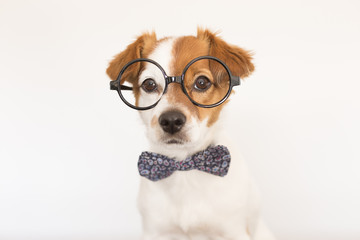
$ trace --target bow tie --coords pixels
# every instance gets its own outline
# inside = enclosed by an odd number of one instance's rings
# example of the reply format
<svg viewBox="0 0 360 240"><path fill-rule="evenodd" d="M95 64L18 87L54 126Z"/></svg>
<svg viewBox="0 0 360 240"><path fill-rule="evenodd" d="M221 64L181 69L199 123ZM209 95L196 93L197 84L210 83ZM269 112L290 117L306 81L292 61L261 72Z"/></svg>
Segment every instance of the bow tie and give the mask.
<svg viewBox="0 0 360 240"><path fill-rule="evenodd" d="M224 177L227 173L229 168L230 162L230 154L228 150L225 146L219 145L217 146L211 146L206 149L191 156L182 161L177 161L173 159L166 156L150 152L142 152L139 158L138 164L138 168L140 175L149 179L149 180L156 181L163 179L170 176L175 171L186 171L195 169L209 173L214 175Z"/></svg>

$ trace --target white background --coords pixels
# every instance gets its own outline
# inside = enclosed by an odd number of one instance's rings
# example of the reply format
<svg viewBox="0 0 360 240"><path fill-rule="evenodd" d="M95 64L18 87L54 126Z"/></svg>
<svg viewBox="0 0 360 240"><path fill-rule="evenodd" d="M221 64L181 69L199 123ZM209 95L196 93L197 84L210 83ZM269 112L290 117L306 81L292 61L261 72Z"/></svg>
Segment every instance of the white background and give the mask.
<svg viewBox="0 0 360 240"><path fill-rule="evenodd" d="M228 107L228 129L244 155L263 195L265 219L279 239L360 239L360 106L360 60L360 1L343 0L281 1L188 1L139 1L0 1L0 239L102 239L123 239L139 236L141 226L136 207L136 198L139 179L136 167L137 156L147 145L137 112L124 106L115 92L109 90L109 80L105 73L108 62L144 31L155 30L159 37L171 35L194 35L198 25L221 31L221 36L227 41L253 51L255 55L256 72L239 87Z"/></svg>

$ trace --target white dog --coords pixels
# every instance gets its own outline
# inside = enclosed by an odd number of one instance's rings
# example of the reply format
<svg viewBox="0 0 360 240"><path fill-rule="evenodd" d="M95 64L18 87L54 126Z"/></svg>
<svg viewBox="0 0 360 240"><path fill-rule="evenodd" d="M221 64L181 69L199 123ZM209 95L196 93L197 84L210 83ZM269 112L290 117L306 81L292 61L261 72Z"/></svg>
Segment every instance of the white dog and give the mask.
<svg viewBox="0 0 360 240"><path fill-rule="evenodd" d="M240 78L247 77L254 69L251 56L247 51L227 43L210 31L199 29L196 36L170 37L157 40L155 34L143 34L110 62L107 73L112 80L112 89L117 89L121 98L128 106L138 109L147 130L146 134L150 142L151 152L144 152L139 159L139 170L142 177L138 202L143 221L143 240L178 240L186 239L203 240L207 239L220 240L273 240L273 236L263 223L260 216L258 195L243 161L232 146L231 141L226 141L219 131L222 107L226 104L233 87L240 84Z"/></svg>

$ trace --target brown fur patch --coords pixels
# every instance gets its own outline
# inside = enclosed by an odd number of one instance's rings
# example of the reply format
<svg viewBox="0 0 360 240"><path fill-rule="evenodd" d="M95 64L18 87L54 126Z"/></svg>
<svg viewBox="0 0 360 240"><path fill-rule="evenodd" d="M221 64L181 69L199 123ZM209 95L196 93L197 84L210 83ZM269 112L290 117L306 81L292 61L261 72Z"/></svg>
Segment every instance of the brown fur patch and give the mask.
<svg viewBox="0 0 360 240"><path fill-rule="evenodd" d="M114 59L110 62L106 72L110 78L111 79L115 81L120 71L123 67L126 64L130 61L135 59L137 58L146 57L153 51L156 46L157 41L155 33L145 33L136 39L136 41L129 45L128 45L126 49L114 57Z"/></svg>
<svg viewBox="0 0 360 240"><path fill-rule="evenodd" d="M124 51L115 56L113 60L110 62L108 67L106 71L108 75L112 80L116 80L120 71L126 64L132 60L139 58L145 58L155 49L157 42L155 33L146 33L138 37L136 41L128 46ZM133 85L134 93L136 99L138 99L139 93L139 88L137 78L140 71L142 67L140 63L139 64L135 64L130 67L125 73L121 79L125 79ZM123 84L124 80L120 83Z"/></svg>
<svg viewBox="0 0 360 240"><path fill-rule="evenodd" d="M249 52L241 48L234 45L231 45L227 43L215 34L207 30L205 30L198 28L197 38L205 40L209 43L209 55L214 56L224 61L231 71L233 75L242 77L243 78L249 76L253 72L255 68L252 62L251 63L252 58L252 54Z"/></svg>
<svg viewBox="0 0 360 240"><path fill-rule="evenodd" d="M182 72L186 65L193 59L200 56L208 55L209 49L209 43L205 40L201 40L193 36L186 36L178 38L174 44L173 49L173 60L171 64L171 74L179 76Z"/></svg>
<svg viewBox="0 0 360 240"><path fill-rule="evenodd" d="M238 47L230 45L214 34L207 30L198 29L198 33L197 37L189 36L178 38L173 47L173 60L171 64L171 75L180 75L187 64L196 57L208 55L217 57L226 63L233 75L244 77L248 76L255 68L251 62L251 55L246 51ZM186 97L179 86L171 89L168 93L171 97L169 97L169 101L173 103L184 103L190 111L196 113L200 121L201 121L208 117L208 121L207 125L210 126L217 121L222 108L226 102L219 106L212 108L205 108L197 107L190 102ZM208 104L214 103L222 96L226 93L226 89L216 88L211 88L201 96L203 99L202 101ZM190 77L186 77L184 82L185 86L192 87L194 79ZM215 67L209 66L212 73L216 72ZM195 66L195 67L204 68L204 66ZM191 72L188 76L192 76Z"/></svg>

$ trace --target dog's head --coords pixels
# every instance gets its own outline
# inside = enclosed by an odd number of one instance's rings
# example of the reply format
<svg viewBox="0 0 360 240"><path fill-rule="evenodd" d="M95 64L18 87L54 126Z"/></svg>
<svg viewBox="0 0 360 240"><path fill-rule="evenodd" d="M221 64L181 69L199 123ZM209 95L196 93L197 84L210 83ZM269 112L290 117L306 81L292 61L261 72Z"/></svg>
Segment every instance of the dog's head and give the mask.
<svg viewBox="0 0 360 240"><path fill-rule="evenodd" d="M190 100L189 95L184 93L184 88L194 89L195 93L201 91L197 97L201 99L202 104L211 104L217 101L216 99L225 94L228 88L221 86L221 80L215 80L215 75L222 75L221 70L213 64L206 64L199 62L188 70L183 85L176 83L167 85L166 91L155 107L144 111L140 111L141 118L146 126L148 138L153 147L167 153L169 155L175 151L181 151L185 153L198 151L207 147L213 140L215 126L221 111L226 102L212 108L199 107ZM155 34L143 34L110 62L107 73L112 80L116 80L120 71L129 61L140 58L147 58L156 61L169 76L180 76L187 65L190 61L200 56L213 56L223 61L228 67L232 74L243 78L249 75L254 69L251 56L247 51L227 43L210 31L199 29L196 37L192 36L157 39ZM128 81L132 86L136 105L143 104L152 101L150 91L165 88L165 82L156 80L158 74L153 68L152 64L139 64L130 66L123 81Z"/></svg>

